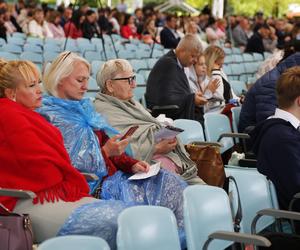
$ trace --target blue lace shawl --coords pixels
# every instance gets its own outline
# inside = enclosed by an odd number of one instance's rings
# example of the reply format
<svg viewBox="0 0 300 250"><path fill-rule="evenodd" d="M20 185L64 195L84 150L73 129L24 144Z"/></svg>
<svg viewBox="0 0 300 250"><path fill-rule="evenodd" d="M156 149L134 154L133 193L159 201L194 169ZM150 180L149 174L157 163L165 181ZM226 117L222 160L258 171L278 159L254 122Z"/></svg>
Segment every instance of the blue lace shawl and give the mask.
<svg viewBox="0 0 300 250"><path fill-rule="evenodd" d="M108 134L116 134L119 132L111 127L104 118L104 117L95 111L89 99L83 99L79 101L68 100L54 97L46 94L43 98L43 105L37 111L55 126L59 128L63 136L65 146L71 159L72 164L81 172L95 173L99 177L99 181L89 183L92 194L102 178L107 175L107 171L105 163L101 153L100 147L97 136L95 135L94 131L103 130Z"/></svg>

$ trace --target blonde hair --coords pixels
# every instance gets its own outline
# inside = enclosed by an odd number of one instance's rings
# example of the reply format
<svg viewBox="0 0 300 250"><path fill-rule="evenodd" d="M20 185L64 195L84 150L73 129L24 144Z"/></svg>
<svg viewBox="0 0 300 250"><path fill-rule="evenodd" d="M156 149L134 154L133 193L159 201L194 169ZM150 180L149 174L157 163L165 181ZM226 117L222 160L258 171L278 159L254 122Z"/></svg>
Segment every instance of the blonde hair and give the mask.
<svg viewBox="0 0 300 250"><path fill-rule="evenodd" d="M96 78L97 83L103 93L106 89L106 81L114 78L120 73L129 71L133 71L131 64L126 60L124 59L113 59L104 63L100 69L98 70Z"/></svg>
<svg viewBox="0 0 300 250"><path fill-rule="evenodd" d="M87 66L89 73L90 71L90 64L85 59L81 57L76 54L69 51L66 51L60 54L59 54L57 58L53 61L49 67L45 72L43 78L43 83L45 91L49 94L57 97L57 86L63 78L68 77L72 72L74 68L74 64L80 62Z"/></svg>
<svg viewBox="0 0 300 250"><path fill-rule="evenodd" d="M221 59L225 57L225 53L223 49L217 46L213 45L207 47L204 52L206 67L207 65L207 74L210 78L211 77L212 71L214 67L215 62L219 59Z"/></svg>
<svg viewBox="0 0 300 250"><path fill-rule="evenodd" d="M36 66L36 65L29 61L24 61L20 60L16 61L7 61L0 59L0 98L6 97L5 96L5 89L15 89L23 80L25 81L29 81L36 80L33 78L37 78L40 79L40 74Z"/></svg>

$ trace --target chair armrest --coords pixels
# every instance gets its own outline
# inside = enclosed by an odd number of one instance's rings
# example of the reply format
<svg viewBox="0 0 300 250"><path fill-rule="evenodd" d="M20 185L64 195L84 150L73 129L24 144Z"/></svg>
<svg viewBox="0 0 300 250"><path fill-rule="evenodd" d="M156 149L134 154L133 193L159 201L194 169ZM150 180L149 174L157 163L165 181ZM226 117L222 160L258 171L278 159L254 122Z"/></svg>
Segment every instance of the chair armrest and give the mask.
<svg viewBox="0 0 300 250"><path fill-rule="evenodd" d="M257 160L253 159L240 159L238 163L239 165L239 166L243 167L252 168L257 168Z"/></svg>
<svg viewBox="0 0 300 250"><path fill-rule="evenodd" d="M222 147L222 144L221 143L213 142L206 142L202 141L204 142L200 141L194 141L188 144L201 145L207 145L211 146Z"/></svg>
<svg viewBox="0 0 300 250"><path fill-rule="evenodd" d="M214 239L224 240L229 241L242 243L247 244L253 244L257 246L262 246L267 247L271 246L271 242L266 238L261 236L248 234L232 232L222 231L217 231L211 234L210 234L208 238L209 238L205 243L203 247L203 249L207 249L210 242Z"/></svg>
<svg viewBox="0 0 300 250"><path fill-rule="evenodd" d="M179 110L179 106L177 105L171 105L157 106L157 105L152 107L152 111L151 112L152 116L156 117L157 116L160 114L166 114L166 116L171 118L175 117L175 113Z"/></svg>
<svg viewBox="0 0 300 250"><path fill-rule="evenodd" d="M220 135L217 141L219 142L222 138L227 137L233 138L248 139L250 138L249 134L243 133L224 133Z"/></svg>
<svg viewBox="0 0 300 250"><path fill-rule="evenodd" d="M7 196L19 198L24 199L32 199L36 197L36 194L31 191L25 190L12 189L0 188L0 196Z"/></svg>
<svg viewBox="0 0 300 250"><path fill-rule="evenodd" d="M97 175L90 173L83 173L81 174L85 177L86 181L95 181L99 180L99 177Z"/></svg>
<svg viewBox="0 0 300 250"><path fill-rule="evenodd" d="M300 192L298 193L297 193L292 197L295 199L300 199Z"/></svg>
<svg viewBox="0 0 300 250"><path fill-rule="evenodd" d="M258 220L263 216L271 216L277 219L285 219L296 220L300 220L300 214L299 212L295 212L283 210L271 209L265 209L258 211L256 216L254 218L251 225L251 233L254 234L256 233L256 225Z"/></svg>

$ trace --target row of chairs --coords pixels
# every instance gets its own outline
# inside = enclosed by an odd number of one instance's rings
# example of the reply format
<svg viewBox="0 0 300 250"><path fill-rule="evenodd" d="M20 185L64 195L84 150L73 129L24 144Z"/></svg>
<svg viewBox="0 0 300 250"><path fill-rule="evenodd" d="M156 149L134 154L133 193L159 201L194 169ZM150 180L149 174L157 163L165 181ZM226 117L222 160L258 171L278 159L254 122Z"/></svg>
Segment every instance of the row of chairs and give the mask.
<svg viewBox="0 0 300 250"><path fill-rule="evenodd" d="M284 218L300 219L300 214L278 210L276 195L273 191L273 186L266 178L255 170L228 167L226 170L226 176L233 176L236 180L241 200L242 210L243 217L242 217L240 233L236 233L233 228L231 201L225 191L221 188L205 185L196 185L187 187L184 191L184 224L186 233L187 245L188 250L207 249L208 244L210 249L224 249L234 242L239 242L247 244L254 244L262 246L270 246L270 242L265 238L253 234L261 231L274 223L275 219ZM167 250L179 250L180 246L175 216L169 208L149 206L137 206L128 208L121 213L118 219L117 246L119 250L137 250L141 249L146 250L150 249ZM61 249L67 250L72 248L66 246L69 238L75 236L68 236L49 240L41 244L38 250ZM103 247L98 249L109 249L107 245L101 240ZM74 250L79 249L78 241L75 245L71 244ZM56 244L62 241L60 249ZM260 215L266 216L257 221ZM80 239L85 238L81 236L76 236ZM84 248L92 250L95 248ZM211 243L212 239L217 239Z"/></svg>

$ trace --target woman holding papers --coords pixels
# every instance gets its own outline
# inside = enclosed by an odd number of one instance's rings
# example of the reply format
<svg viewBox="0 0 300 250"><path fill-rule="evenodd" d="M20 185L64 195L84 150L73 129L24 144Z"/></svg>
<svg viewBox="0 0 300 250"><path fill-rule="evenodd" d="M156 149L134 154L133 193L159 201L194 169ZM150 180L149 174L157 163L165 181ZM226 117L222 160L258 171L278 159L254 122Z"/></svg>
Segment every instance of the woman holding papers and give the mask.
<svg viewBox="0 0 300 250"><path fill-rule="evenodd" d="M127 145L130 139L122 139L117 130L111 127L101 115L96 112L88 99L83 99L87 86L90 73L90 66L86 60L71 52L63 52L52 63L49 69L44 76L44 87L48 95L44 96L43 101L43 105L38 111L49 121L54 125L59 128L63 136L65 146L70 156L72 163L79 171L93 173L99 177L99 181L93 181L89 182L91 194L99 198L107 200L120 200L132 205L155 205L168 207L174 212L180 229L182 242L184 247L184 239L182 205L182 192L186 185L178 176L162 169L156 175L146 179L136 180L127 180L132 173L143 172L148 172L150 168L149 164L145 162L133 159L124 152Z"/></svg>
<svg viewBox="0 0 300 250"><path fill-rule="evenodd" d="M139 127L132 136L130 140L130 144L133 154L136 159L143 160L149 162L152 160L160 161L163 167L177 173L189 184L201 184L205 183L197 176L197 167L189 157L182 144L177 141L176 137L170 138L164 138L156 139L156 134L164 127L139 103L132 99L133 95L133 90L136 86L133 70L128 61L121 59L114 59L106 62L99 71L97 75L97 82L101 90L96 96L95 105L97 111L106 117L111 125L122 133L126 132L131 126L139 125Z"/></svg>

